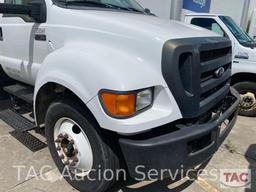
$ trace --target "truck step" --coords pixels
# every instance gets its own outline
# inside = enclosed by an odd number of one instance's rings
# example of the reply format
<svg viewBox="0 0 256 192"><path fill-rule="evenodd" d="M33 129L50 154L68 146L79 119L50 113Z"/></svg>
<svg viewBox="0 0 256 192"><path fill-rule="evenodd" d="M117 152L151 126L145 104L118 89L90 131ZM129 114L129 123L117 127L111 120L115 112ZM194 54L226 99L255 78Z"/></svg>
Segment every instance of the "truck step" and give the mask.
<svg viewBox="0 0 256 192"><path fill-rule="evenodd" d="M3 90L10 94L11 95L16 97L30 104L33 104L33 97L34 91L33 87L32 87L28 85L18 84L13 84L15 85L11 85L9 86L3 87Z"/></svg>
<svg viewBox="0 0 256 192"><path fill-rule="evenodd" d="M7 110L0 111L0 119L1 119L6 123L11 126L11 127L17 131L22 132L23 132L37 128L35 124L16 112L9 109L5 109Z"/></svg>
<svg viewBox="0 0 256 192"><path fill-rule="evenodd" d="M11 135L15 138L25 146L33 152L35 152L47 147L47 145L43 142L28 132L24 132L16 131L17 130L10 132L10 136Z"/></svg>

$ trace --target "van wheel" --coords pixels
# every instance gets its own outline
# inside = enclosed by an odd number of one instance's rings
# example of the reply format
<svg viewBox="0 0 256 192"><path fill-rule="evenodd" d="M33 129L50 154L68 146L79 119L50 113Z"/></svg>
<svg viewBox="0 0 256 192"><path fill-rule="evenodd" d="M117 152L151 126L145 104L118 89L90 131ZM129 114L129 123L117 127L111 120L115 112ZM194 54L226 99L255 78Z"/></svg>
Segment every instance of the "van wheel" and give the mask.
<svg viewBox="0 0 256 192"><path fill-rule="evenodd" d="M104 192L114 184L117 178L112 177L111 171L115 174L115 170L119 168L119 162L117 157L111 148L104 141L99 131L99 125L91 119L89 114L81 107L72 101L66 100L53 102L48 109L46 116L45 126L46 128L46 137L48 140L48 146L52 157L56 165L64 178L75 188L82 192Z"/></svg>
<svg viewBox="0 0 256 192"><path fill-rule="evenodd" d="M236 84L235 83L234 88L240 93L241 99L240 106L239 115L250 117L256 117L256 83L254 82L241 82Z"/></svg>

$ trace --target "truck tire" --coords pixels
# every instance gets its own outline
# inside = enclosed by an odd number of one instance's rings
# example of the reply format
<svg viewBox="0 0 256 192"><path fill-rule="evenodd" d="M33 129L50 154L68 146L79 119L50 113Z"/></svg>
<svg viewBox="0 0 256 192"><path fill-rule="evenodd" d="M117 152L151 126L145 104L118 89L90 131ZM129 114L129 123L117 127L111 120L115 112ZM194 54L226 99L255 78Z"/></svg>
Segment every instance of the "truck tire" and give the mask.
<svg viewBox="0 0 256 192"><path fill-rule="evenodd" d="M7 76L3 69L1 65L0 66L0 85L1 89L3 86L7 86L14 83L16 81L12 80L9 76Z"/></svg>
<svg viewBox="0 0 256 192"><path fill-rule="evenodd" d="M240 106L239 115L243 116L252 117L256 117L256 84L255 82L243 81L245 82L240 82L234 85L234 88L240 93L241 99Z"/></svg>
<svg viewBox="0 0 256 192"><path fill-rule="evenodd" d="M98 124L92 120L92 119L84 109L74 102L67 100L53 102L47 110L45 124L46 132L46 136L48 143L48 147L52 157L56 165L63 176L72 186L82 192L104 192L116 182L116 177L109 176L110 172L116 173L116 171L119 167L119 161L113 150L110 147L104 140L100 133Z"/></svg>

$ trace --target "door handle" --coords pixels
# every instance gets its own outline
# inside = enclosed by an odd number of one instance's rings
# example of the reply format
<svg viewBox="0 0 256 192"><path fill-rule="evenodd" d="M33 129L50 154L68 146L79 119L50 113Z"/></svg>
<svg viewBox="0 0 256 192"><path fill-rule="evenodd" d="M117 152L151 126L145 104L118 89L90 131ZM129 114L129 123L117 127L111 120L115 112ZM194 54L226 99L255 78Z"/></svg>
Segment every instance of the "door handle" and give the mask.
<svg viewBox="0 0 256 192"><path fill-rule="evenodd" d="M35 34L35 40L40 41L46 41L46 39L47 39L45 34Z"/></svg>
<svg viewBox="0 0 256 192"><path fill-rule="evenodd" d="M2 27L0 27L0 41L3 41L3 34Z"/></svg>

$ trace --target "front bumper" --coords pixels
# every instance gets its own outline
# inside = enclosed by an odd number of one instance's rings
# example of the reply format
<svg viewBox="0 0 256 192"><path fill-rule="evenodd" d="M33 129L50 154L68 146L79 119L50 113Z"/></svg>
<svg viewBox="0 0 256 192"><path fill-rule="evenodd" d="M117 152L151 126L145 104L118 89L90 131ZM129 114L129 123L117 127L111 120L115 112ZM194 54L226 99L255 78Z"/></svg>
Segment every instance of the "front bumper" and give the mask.
<svg viewBox="0 0 256 192"><path fill-rule="evenodd" d="M226 106L219 117L206 123L195 123L191 125L187 125L175 124L175 131L166 134L148 137L140 137L131 139L129 138L120 138L119 141L130 175L134 178L139 178L142 172L145 174L153 169L158 171L158 173L167 169L173 173L181 169L185 170L197 166L210 158L218 149L232 129L237 119L237 113L240 99L238 94L232 87L230 93L224 102ZM228 125L226 125L224 130L220 129L222 124L228 121ZM139 167L144 169L138 170Z"/></svg>

